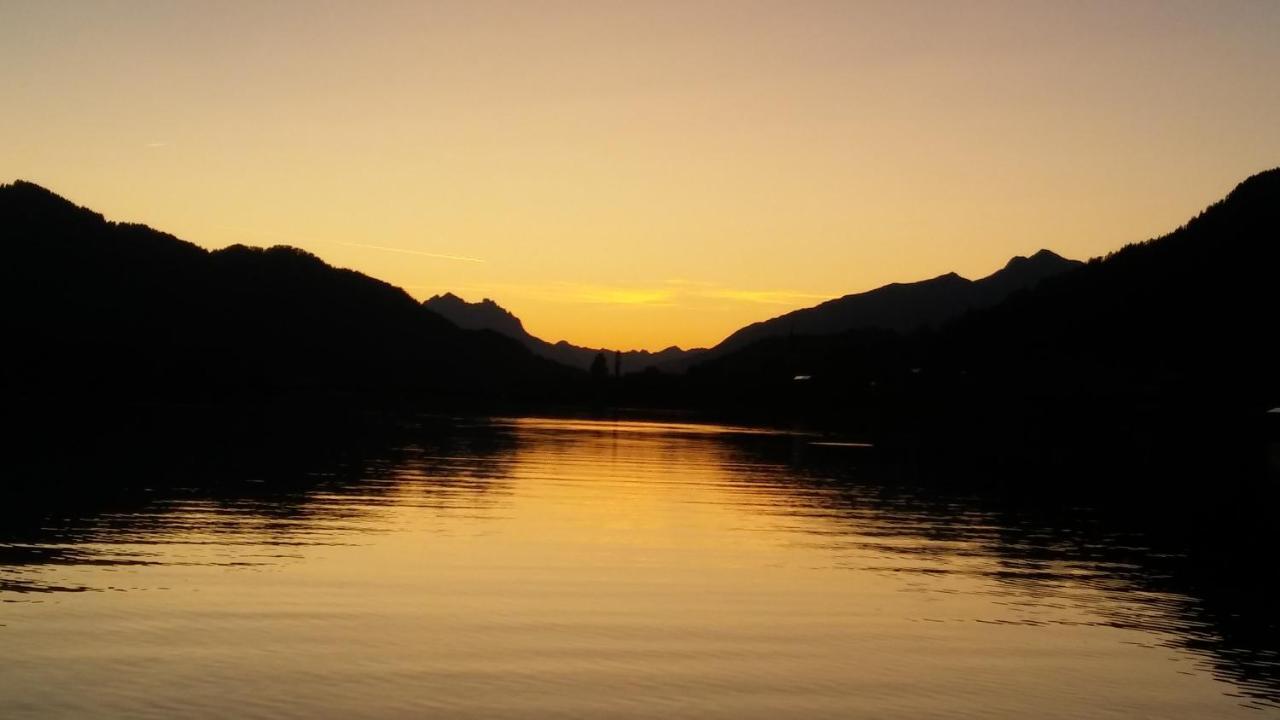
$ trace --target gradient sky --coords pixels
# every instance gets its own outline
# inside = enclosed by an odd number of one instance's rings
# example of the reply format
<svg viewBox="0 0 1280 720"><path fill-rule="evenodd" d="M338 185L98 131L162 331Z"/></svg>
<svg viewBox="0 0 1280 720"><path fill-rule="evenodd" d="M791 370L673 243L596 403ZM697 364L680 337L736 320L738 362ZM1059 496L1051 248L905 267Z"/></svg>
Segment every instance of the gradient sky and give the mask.
<svg viewBox="0 0 1280 720"><path fill-rule="evenodd" d="M29 179L116 219L144 222L204 246L288 243L404 287L420 299L448 289L468 299L494 298L545 339L623 348L712 344L741 325L846 293L953 271L975 278L1044 246L1080 259L1172 230L1251 173L1280 164L1280 2L578 2L20 2L0 0L0 180Z"/></svg>

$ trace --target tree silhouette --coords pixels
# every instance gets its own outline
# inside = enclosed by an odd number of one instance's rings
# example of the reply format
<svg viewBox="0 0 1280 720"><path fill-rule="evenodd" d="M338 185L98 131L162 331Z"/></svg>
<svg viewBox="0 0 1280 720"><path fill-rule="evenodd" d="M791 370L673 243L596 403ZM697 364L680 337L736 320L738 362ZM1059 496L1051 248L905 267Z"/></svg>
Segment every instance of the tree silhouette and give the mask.
<svg viewBox="0 0 1280 720"><path fill-rule="evenodd" d="M609 374L607 358L603 352L598 352L593 359L590 369L590 376L597 381L607 379Z"/></svg>

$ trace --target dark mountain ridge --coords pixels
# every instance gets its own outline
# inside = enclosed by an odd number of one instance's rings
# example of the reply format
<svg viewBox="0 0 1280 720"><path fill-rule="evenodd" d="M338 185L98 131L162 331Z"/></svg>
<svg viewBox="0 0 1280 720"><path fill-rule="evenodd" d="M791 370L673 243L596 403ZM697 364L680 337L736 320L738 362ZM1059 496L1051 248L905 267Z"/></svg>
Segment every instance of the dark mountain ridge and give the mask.
<svg viewBox="0 0 1280 720"><path fill-rule="evenodd" d="M889 284L869 291L848 295L747 326L735 332L694 361L705 362L745 347L764 338L794 335L829 335L857 329L882 329L905 333L924 327L934 327L969 310L994 305L1018 290L1032 287L1040 281L1080 266L1080 261L1066 259L1045 248L1028 257L1015 256L999 271L978 280L969 280L953 272L918 282Z"/></svg>
<svg viewBox="0 0 1280 720"><path fill-rule="evenodd" d="M521 341L490 330L464 330L392 286L352 271L336 269L298 249L233 247L211 252L140 225L113 223L28 182L0 186L0 226L5 228L0 283L9 309L0 328L9 342L1 367L10 408L36 406L69 413L114 402L229 403L286 395L393 398L419 408L514 397L569 404L589 397L627 406L666 406L819 422L854 429L886 448L940 449L1004 456L1037 448L1071 449L1070 458L1108 447L1112 458L1136 454L1134 446L1175 462L1199 448L1252 447L1268 409L1280 406L1276 283L1280 237L1280 168L1254 175L1179 229L1081 265L1042 251L975 282L953 274L850 296L761 324L777 332L696 364L686 378L637 373L616 383L595 383L583 394L583 374L534 354ZM444 296L434 299L474 314L465 320L528 336L519 320L496 305ZM853 330L822 332L852 321Z"/></svg>
<svg viewBox="0 0 1280 720"><path fill-rule="evenodd" d="M616 350L577 346L562 340L553 344L530 334L524 327L521 320L504 308L487 298L475 303L468 302L450 292L427 299L423 305L463 328L491 330L516 340L537 355L582 370L588 370L597 355L603 353L612 371ZM685 350L673 345L660 351L634 350L621 351L620 364L622 373L641 372L648 368L688 362L704 351L700 349Z"/></svg>
<svg viewBox="0 0 1280 720"><path fill-rule="evenodd" d="M1039 281L1083 264L1078 261L1066 259L1044 248L1030 257L1015 256L999 271L978 280L969 280L953 272L914 283L894 283L866 292L849 295L745 326L711 349L683 349L673 346L660 351L622 351L621 368L625 374L652 368L681 373L694 364L715 359L764 338L791 335L829 335L856 329L886 329L901 332L935 326L968 310L993 305L1014 292L1033 286ZM488 298L472 304L449 292L425 300L424 306L464 328L492 330L517 340L537 355L586 371L598 353L605 354L612 368L614 349L579 347L563 341L552 344L529 333L515 315Z"/></svg>
<svg viewBox="0 0 1280 720"><path fill-rule="evenodd" d="M447 292L440 295L436 295L423 302L423 306L449 320L460 327L468 329L488 329L518 340L532 337L525 329L521 320L509 311L487 298L475 303L468 302L456 295Z"/></svg>
<svg viewBox="0 0 1280 720"><path fill-rule="evenodd" d="M554 382L570 373L496 333L463 330L426 309L400 289L354 271L334 268L304 251L289 247L255 248L238 245L212 252L142 225L111 222L36 185L21 181L0 187L0 227L5 227L3 285L8 308L2 328L10 344L4 363L6 383L14 393L81 398L105 394L143 399L222 401L228 397L315 393L416 398L429 403L443 398L494 397Z"/></svg>
<svg viewBox="0 0 1280 720"><path fill-rule="evenodd" d="M1178 229L1165 236L1130 245L1064 273L1050 276L996 304L974 309L937 327L905 333L881 329L766 338L696 366L688 384L678 392L713 407L745 407L794 413L852 427L886 445L949 450L958 456L980 453L992 461L1050 447L1058 461L1088 457L1127 458L1164 466L1197 457L1205 463L1262 460L1266 410L1280 405L1280 338L1274 329L1280 298L1275 289L1280 267L1280 168L1254 175Z"/></svg>

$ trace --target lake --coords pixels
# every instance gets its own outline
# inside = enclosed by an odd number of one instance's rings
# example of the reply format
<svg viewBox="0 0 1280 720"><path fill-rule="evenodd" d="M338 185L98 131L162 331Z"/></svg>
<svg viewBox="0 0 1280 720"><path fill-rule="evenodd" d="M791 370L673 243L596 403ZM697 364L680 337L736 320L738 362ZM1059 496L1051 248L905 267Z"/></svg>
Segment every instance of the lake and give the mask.
<svg viewBox="0 0 1280 720"><path fill-rule="evenodd" d="M1275 566L1253 567L1228 550L1206 550L1112 521L1104 510L1084 504L1047 512L903 480L870 459L871 449L791 434L696 424L520 418L456 421L448 433L431 430L353 462L321 467L283 483L251 470L221 484L171 482L109 503L45 507L39 517L0 529L0 718L655 718L1280 718L1280 639L1262 580Z"/></svg>

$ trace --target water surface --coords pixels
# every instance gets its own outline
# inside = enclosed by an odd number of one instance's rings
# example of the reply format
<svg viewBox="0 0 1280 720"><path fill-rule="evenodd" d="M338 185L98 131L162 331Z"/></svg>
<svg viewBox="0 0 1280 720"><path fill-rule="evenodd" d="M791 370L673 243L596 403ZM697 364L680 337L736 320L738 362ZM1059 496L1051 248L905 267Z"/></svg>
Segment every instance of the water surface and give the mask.
<svg viewBox="0 0 1280 720"><path fill-rule="evenodd" d="M459 423L453 433L432 431L356 465L313 472L304 483L274 484L269 473L225 485L158 488L113 506L50 512L38 522L0 530L0 717L611 718L923 718L1252 718L1280 716L1280 680L1271 610L1250 588L1236 590L1211 564L1136 531L1117 531L1094 521L1090 508L1072 509L1062 521L1008 512L981 499L889 483L864 464L866 448L704 425L518 419Z"/></svg>

